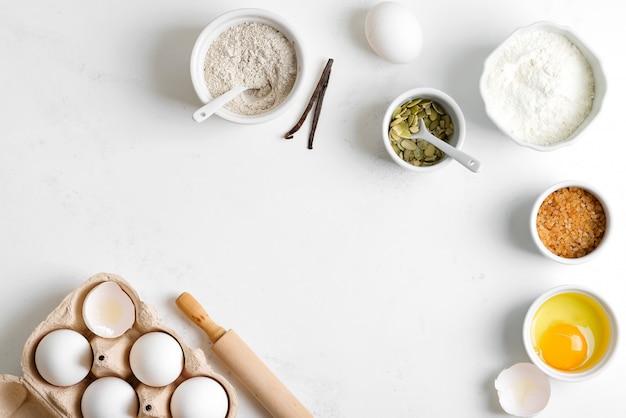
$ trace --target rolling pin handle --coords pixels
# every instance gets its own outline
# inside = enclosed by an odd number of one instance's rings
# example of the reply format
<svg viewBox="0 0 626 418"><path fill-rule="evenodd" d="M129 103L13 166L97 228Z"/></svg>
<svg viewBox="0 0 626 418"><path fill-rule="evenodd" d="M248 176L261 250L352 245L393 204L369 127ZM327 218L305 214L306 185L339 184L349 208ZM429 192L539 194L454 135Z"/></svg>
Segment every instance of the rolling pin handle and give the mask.
<svg viewBox="0 0 626 418"><path fill-rule="evenodd" d="M184 292L176 300L176 304L181 311L198 326L205 331L208 336L210 341L214 344L226 333L226 330L213 321L202 306L191 294Z"/></svg>

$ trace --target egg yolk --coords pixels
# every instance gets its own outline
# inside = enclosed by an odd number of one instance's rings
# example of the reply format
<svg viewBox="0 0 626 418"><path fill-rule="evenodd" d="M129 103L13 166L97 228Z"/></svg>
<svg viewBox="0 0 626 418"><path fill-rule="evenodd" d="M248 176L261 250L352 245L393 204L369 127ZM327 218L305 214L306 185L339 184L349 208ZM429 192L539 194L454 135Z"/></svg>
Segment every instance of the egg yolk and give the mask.
<svg viewBox="0 0 626 418"><path fill-rule="evenodd" d="M544 361L552 367L562 370L572 370L582 365L587 358L587 342L584 336L576 326L568 324L556 324L547 330L545 334L541 338L539 346L541 355Z"/></svg>

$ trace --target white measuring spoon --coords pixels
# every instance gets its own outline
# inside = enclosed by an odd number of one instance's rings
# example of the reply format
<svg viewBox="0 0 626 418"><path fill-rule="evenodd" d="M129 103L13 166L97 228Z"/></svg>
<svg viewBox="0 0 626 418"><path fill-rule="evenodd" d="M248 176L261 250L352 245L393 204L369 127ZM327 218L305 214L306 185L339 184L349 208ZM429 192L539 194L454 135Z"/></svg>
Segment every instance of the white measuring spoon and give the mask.
<svg viewBox="0 0 626 418"><path fill-rule="evenodd" d="M481 167L481 163L474 158L444 141L438 138L428 131L425 125L423 118L419 118L419 131L411 136L412 139L421 139L435 146L443 152L454 159L473 172L478 172Z"/></svg>
<svg viewBox="0 0 626 418"><path fill-rule="evenodd" d="M245 86L235 86L230 90L217 97L198 109L193 114L193 119L198 123L203 121L210 117L216 111L222 107L231 100L249 88Z"/></svg>

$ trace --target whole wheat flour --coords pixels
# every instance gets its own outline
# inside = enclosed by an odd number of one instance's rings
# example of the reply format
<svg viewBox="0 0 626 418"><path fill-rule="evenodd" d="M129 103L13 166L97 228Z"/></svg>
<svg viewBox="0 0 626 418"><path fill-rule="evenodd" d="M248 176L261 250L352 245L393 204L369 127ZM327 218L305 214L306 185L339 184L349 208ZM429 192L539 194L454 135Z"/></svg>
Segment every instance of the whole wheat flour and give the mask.
<svg viewBox="0 0 626 418"><path fill-rule="evenodd" d="M231 27L219 35L211 44L206 55L204 73L207 86L211 95L217 97L239 84L254 89L245 92L229 102L225 107L232 112L244 115L258 115L280 104L289 94L295 83L298 65L294 45L280 31L266 24L254 22L246 22Z"/></svg>

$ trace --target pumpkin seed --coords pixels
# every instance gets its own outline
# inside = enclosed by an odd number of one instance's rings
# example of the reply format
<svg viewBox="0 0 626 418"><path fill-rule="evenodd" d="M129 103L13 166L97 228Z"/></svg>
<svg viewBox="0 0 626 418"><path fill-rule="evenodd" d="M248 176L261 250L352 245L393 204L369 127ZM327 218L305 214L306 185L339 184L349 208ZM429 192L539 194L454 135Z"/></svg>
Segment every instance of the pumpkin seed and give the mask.
<svg viewBox="0 0 626 418"><path fill-rule="evenodd" d="M429 99L417 98L404 102L394 110L389 126L389 138L393 150L401 159L415 166L423 166L434 165L446 155L437 148L425 141L411 139L411 135L419 132L419 120L424 119L426 128L434 135L445 141L449 141L450 137L454 134L454 127L451 119L440 104Z"/></svg>
<svg viewBox="0 0 626 418"><path fill-rule="evenodd" d="M415 107L415 106L423 101L423 99L419 98L418 98L406 103L406 107L409 108Z"/></svg>
<svg viewBox="0 0 626 418"><path fill-rule="evenodd" d="M392 142L396 142L401 141L402 138L398 135L397 135L393 129L390 129L389 134L389 136L392 141Z"/></svg>
<svg viewBox="0 0 626 418"><path fill-rule="evenodd" d="M399 117L397 118L396 118L390 123L390 127L392 127L400 123L404 122L404 119L400 117Z"/></svg>
<svg viewBox="0 0 626 418"><path fill-rule="evenodd" d="M417 144L413 140L407 139L403 139L405 140L402 140L401 144L404 149L412 151L417 149Z"/></svg>

